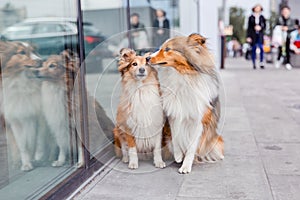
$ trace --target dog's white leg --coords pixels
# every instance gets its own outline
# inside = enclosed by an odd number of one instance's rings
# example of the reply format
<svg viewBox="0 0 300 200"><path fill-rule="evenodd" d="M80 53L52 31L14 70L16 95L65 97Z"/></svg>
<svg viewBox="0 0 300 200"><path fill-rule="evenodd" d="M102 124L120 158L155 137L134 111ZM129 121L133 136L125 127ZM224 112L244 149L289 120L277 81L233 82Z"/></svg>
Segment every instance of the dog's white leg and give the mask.
<svg viewBox="0 0 300 200"><path fill-rule="evenodd" d="M155 167L159 168L163 168L167 166L166 165L165 163L162 159L161 144L161 135L156 137L155 146L153 151L154 163Z"/></svg>
<svg viewBox="0 0 300 200"><path fill-rule="evenodd" d="M122 157L122 162L127 163L129 162L128 149L128 148L125 142L121 142Z"/></svg>
<svg viewBox="0 0 300 200"><path fill-rule="evenodd" d="M197 123L199 124L195 127L191 127L190 133L186 133L189 134L190 134L191 138L190 139L190 143L187 147L187 149L184 160L182 165L177 172L187 174L185 173L190 173L191 171L194 158L197 149L198 143L199 145L199 140L203 130L203 126L202 123Z"/></svg>
<svg viewBox="0 0 300 200"><path fill-rule="evenodd" d="M179 144L177 140L178 139L172 139L173 147L174 154L174 158L177 163L181 163L183 159L183 155L184 156Z"/></svg>
<svg viewBox="0 0 300 200"><path fill-rule="evenodd" d="M129 161L128 168L133 169L137 169L138 167L138 160L137 151L136 147L130 147L128 150L129 157Z"/></svg>
<svg viewBox="0 0 300 200"><path fill-rule="evenodd" d="M34 158L36 161L40 161L44 159L45 155L45 150L47 134L48 134L47 131L48 131L47 126L45 119L41 116L39 116L38 124L38 128L36 138L36 147L35 151Z"/></svg>
<svg viewBox="0 0 300 200"><path fill-rule="evenodd" d="M29 122L19 122L15 121L11 123L10 123L12 130L14 136L21 156L22 165L21 168L22 171L29 171L33 169L33 166L31 162L31 158L30 153L27 147L27 136L30 131L34 131L33 125Z"/></svg>
<svg viewBox="0 0 300 200"><path fill-rule="evenodd" d="M78 168L79 168L83 167L85 163L84 161L84 157L83 153L84 154L81 141L82 140L78 139L77 144L78 150L77 155L78 153L78 160L76 166Z"/></svg>
<svg viewBox="0 0 300 200"><path fill-rule="evenodd" d="M69 138L68 134L70 133L63 131L62 131L54 133L56 134L56 141L58 145L59 149L59 153L58 158L56 161L52 162L52 166L55 167L63 166L65 163L67 155L69 152Z"/></svg>
<svg viewBox="0 0 300 200"><path fill-rule="evenodd" d="M183 159L184 156L182 150L178 141L178 140L182 139L177 137L179 137L179 134L183 134L184 133L180 133L180 127L176 125L181 123L179 121L171 120L170 121L170 125L172 136L172 142L173 148L174 158L177 163L181 163Z"/></svg>

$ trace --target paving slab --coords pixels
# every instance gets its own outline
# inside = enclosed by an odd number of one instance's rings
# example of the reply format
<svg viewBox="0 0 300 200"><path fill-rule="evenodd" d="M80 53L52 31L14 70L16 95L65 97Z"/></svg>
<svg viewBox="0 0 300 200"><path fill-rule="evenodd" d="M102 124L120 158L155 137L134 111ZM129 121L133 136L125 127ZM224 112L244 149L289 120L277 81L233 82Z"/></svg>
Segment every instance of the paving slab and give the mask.
<svg viewBox="0 0 300 200"><path fill-rule="evenodd" d="M273 192L274 200L299 200L300 194L300 176L280 175L269 175L269 178L271 186Z"/></svg>
<svg viewBox="0 0 300 200"><path fill-rule="evenodd" d="M261 157L264 163L266 171L268 174L277 175L289 175L300 176L300 143L269 143L265 144L260 142L259 146L259 150L261 153Z"/></svg>
<svg viewBox="0 0 300 200"><path fill-rule="evenodd" d="M190 197L198 197L203 199L207 198L218 199L272 199L272 198L267 179L265 176L263 166L259 157L255 156L227 156L224 161L213 165L199 165L194 167L194 171L190 174L184 177L184 181L177 196Z"/></svg>

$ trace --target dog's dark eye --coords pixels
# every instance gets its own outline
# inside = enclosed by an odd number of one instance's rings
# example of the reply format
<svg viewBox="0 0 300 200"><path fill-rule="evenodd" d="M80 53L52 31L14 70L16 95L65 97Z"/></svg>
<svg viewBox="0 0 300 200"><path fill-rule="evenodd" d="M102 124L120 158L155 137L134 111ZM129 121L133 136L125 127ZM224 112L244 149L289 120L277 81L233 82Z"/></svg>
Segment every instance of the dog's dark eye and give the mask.
<svg viewBox="0 0 300 200"><path fill-rule="evenodd" d="M135 62L131 64L134 66L136 66L139 65Z"/></svg>
<svg viewBox="0 0 300 200"><path fill-rule="evenodd" d="M55 64L51 64L50 66L49 64L49 68L55 68L57 66Z"/></svg>
<svg viewBox="0 0 300 200"><path fill-rule="evenodd" d="M23 50L19 52L19 54L24 55L27 53Z"/></svg>
<svg viewBox="0 0 300 200"><path fill-rule="evenodd" d="M164 51L167 52L170 50L172 50L168 47L166 47Z"/></svg>

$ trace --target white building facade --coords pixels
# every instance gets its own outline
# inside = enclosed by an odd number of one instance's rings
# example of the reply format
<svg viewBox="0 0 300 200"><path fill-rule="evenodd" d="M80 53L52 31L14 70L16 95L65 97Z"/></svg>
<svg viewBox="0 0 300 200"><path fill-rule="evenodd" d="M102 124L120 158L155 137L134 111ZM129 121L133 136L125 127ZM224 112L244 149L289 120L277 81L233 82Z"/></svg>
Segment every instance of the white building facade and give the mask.
<svg viewBox="0 0 300 200"><path fill-rule="evenodd" d="M180 32L186 35L193 33L199 33L207 38L207 45L210 50L213 54L215 58L216 65L219 66L220 64L220 56L221 52L220 43L220 37L218 25L218 21L219 17L218 10L222 5L222 1L218 0L210 0L209 2L204 0L179 0L180 24Z"/></svg>

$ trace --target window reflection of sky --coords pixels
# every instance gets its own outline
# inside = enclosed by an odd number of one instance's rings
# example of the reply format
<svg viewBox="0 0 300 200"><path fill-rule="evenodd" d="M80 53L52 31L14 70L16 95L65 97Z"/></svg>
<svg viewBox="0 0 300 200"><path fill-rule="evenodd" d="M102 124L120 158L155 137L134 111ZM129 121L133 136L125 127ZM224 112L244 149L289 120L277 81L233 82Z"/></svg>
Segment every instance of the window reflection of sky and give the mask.
<svg viewBox="0 0 300 200"><path fill-rule="evenodd" d="M2 8L8 3L9 3L15 8L20 8L25 7L26 9L27 17L31 18L32 17L42 17L49 16L66 17L64 16L72 17L76 17L76 5L70 4L68 0L55 0L47 1L27 0L3 0L5 1L0 1L0 8ZM45 9L40 9L42 7Z"/></svg>

